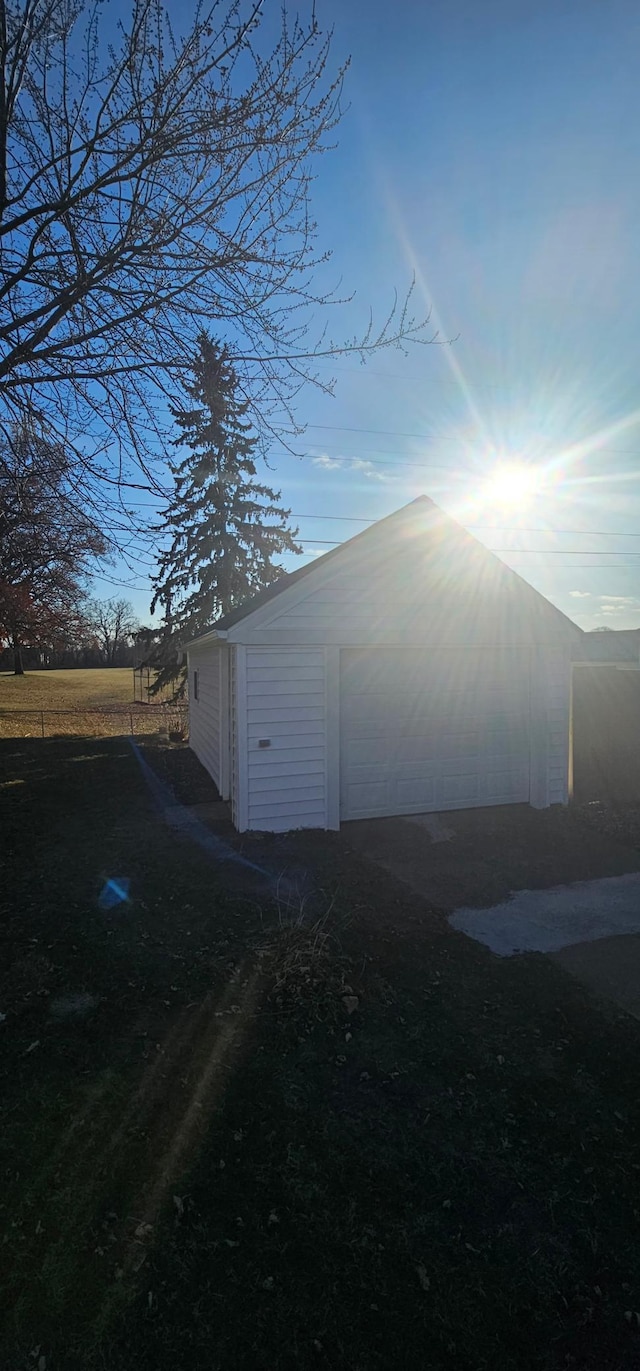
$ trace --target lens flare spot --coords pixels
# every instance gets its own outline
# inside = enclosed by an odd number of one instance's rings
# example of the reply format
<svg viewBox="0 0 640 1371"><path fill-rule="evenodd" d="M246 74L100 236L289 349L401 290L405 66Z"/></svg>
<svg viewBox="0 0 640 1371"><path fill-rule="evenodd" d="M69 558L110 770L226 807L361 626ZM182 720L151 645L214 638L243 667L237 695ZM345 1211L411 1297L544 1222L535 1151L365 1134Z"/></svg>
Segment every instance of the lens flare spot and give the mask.
<svg viewBox="0 0 640 1371"><path fill-rule="evenodd" d="M487 476L482 493L484 501L504 509L516 511L525 508L542 489L542 479L540 471L533 466L524 462L513 461L498 463Z"/></svg>
<svg viewBox="0 0 640 1371"><path fill-rule="evenodd" d="M127 902L130 898L130 878L122 877L108 879L105 883L98 898L98 902L100 909L105 910L111 909L122 903Z"/></svg>

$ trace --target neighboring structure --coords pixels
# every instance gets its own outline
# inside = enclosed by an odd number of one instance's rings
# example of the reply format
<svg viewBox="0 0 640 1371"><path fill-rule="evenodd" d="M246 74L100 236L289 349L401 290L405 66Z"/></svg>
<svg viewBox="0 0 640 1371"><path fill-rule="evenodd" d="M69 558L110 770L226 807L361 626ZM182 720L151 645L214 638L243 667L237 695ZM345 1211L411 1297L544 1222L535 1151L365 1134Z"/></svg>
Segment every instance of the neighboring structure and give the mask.
<svg viewBox="0 0 640 1371"><path fill-rule="evenodd" d="M575 798L580 802L597 800L613 804L640 802L640 629L586 632L574 657L572 703Z"/></svg>
<svg viewBox="0 0 640 1371"><path fill-rule="evenodd" d="M574 661L578 664L589 663L615 666L621 670L640 670L640 629L614 630L602 629L584 633L579 649L574 654Z"/></svg>
<svg viewBox="0 0 640 1371"><path fill-rule="evenodd" d="M302 827L337 829L344 820L525 802L537 807L567 802L569 796L571 659L583 636L580 629L427 498L423 496L222 618L214 628L189 646L190 744L230 804L237 829L281 831Z"/></svg>

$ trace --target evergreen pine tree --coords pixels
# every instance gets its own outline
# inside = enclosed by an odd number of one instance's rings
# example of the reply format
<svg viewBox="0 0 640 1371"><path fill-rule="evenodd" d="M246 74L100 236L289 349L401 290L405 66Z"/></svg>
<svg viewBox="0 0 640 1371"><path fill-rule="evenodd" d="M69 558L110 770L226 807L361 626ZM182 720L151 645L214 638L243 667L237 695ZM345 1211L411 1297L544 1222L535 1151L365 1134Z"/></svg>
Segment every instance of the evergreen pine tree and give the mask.
<svg viewBox="0 0 640 1371"><path fill-rule="evenodd" d="M164 515L171 543L160 555L151 610L160 605L163 611L163 635L156 661L159 670L152 694L173 685L175 697L184 694L185 674L182 646L212 625L215 620L279 578L285 569L274 559L285 552L300 553L296 531L286 525L291 512L279 506L280 493L257 480L256 451L258 440L247 417L248 402L240 398L238 378L227 350L202 333L190 383L185 389L194 406L170 410L181 433L173 445L190 449L181 461L171 464L175 483L173 497Z"/></svg>

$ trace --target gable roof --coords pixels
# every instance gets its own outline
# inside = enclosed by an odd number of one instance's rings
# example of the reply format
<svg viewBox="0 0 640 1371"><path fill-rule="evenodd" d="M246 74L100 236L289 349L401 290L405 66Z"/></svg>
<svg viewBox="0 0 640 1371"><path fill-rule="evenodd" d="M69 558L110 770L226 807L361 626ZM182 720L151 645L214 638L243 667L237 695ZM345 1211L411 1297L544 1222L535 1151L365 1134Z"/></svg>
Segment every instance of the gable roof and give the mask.
<svg viewBox="0 0 640 1371"><path fill-rule="evenodd" d="M580 639L584 632L569 618L483 544L465 529L463 525L449 515L428 496L422 495L413 500L304 566L282 576L278 580L219 619L211 627L187 645L189 647L219 633L225 637L227 631L249 617L302 580L339 561L355 550L366 551L370 545L372 552L385 536L413 525L412 515L425 515L432 527L437 527L463 541L470 551L481 554L506 577L513 589L519 588L530 597L534 596L543 608L563 623L565 628Z"/></svg>
<svg viewBox="0 0 640 1371"><path fill-rule="evenodd" d="M347 539L336 547L309 562L304 566L282 576L270 586L249 599L215 623L214 628L228 629L320 567L324 568L333 561L343 557L346 548L353 548L370 540L372 534L379 535L409 509L418 505L427 506L440 513L439 507L427 496L420 496L407 505L376 521L367 528Z"/></svg>

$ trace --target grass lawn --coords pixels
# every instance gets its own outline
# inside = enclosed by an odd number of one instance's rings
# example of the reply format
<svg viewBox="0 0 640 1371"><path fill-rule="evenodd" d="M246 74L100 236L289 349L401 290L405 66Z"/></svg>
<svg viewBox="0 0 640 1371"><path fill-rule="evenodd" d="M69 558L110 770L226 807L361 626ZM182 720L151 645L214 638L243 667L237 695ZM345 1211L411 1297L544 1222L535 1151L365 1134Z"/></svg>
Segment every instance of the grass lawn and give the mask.
<svg viewBox="0 0 640 1371"><path fill-rule="evenodd" d="M129 704L133 699L133 674L131 668L68 669L40 671L28 671L21 678L6 672L0 673L0 709L70 709Z"/></svg>
<svg viewBox="0 0 640 1371"><path fill-rule="evenodd" d="M640 1024L595 1006L558 968L539 956L500 961L461 936L394 879L359 862L334 834L245 843L252 859L316 872L308 928L291 928L273 903L156 818L143 776L125 739L1 742L0 823L5 853L0 990L4 1119L0 1140L3 1294L0 1346L7 1371L267 1371L532 1368L629 1371L640 1366ZM193 761L181 750L148 748L147 757L188 796ZM107 877L130 881L130 901L101 909L98 896Z"/></svg>
<svg viewBox="0 0 640 1371"><path fill-rule="evenodd" d="M20 678L8 673L0 673L0 738L21 737L41 737L44 723L44 736L115 736L129 732L133 723L134 732L138 734L179 726L185 722L186 710L167 705L165 713L156 717L147 704L133 702L133 673L131 668L97 668L42 671L30 671Z"/></svg>

